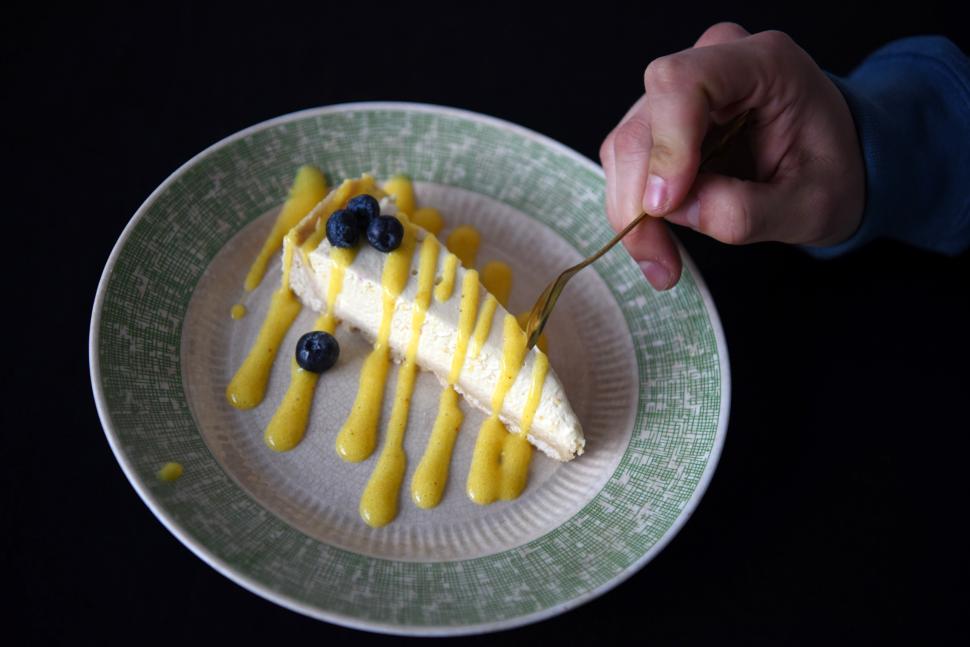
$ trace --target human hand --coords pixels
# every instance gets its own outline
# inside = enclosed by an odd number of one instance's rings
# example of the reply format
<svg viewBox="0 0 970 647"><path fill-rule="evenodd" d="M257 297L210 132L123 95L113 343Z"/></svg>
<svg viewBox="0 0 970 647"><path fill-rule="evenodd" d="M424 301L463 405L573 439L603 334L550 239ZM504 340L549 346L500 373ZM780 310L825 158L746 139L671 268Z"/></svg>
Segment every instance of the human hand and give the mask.
<svg viewBox="0 0 970 647"><path fill-rule="evenodd" d="M739 244L769 240L808 245L831 245L847 239L860 224L865 198L865 172L852 116L840 91L807 54L784 33L768 31L752 35L736 24L722 23L709 28L691 49L653 60L644 73L645 92L602 143L600 157L606 176L606 210L611 225L618 231L644 210L656 218L647 218L622 241L657 290L670 289L680 278L681 260L665 221L688 227L726 243ZM727 173L699 172L701 143L712 124L723 124L746 110L751 112L746 132L751 157L747 174L731 167L720 169Z"/></svg>

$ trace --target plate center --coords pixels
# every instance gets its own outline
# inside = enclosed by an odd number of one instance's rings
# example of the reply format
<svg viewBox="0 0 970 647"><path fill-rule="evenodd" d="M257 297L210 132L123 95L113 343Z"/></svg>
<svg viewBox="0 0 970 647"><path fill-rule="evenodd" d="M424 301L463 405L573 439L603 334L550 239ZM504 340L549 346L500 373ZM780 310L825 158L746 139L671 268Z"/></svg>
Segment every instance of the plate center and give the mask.
<svg viewBox="0 0 970 647"><path fill-rule="evenodd" d="M469 500L464 489L475 439L484 416L462 402L465 417L455 447L449 479L441 505L429 511L416 508L410 500L409 483L434 422L441 387L432 375L422 372L417 380L404 444L408 463L396 521L381 529L370 528L358 516L359 498L379 456L380 444L368 461L346 464L337 455L333 443L356 395L361 364L370 347L361 336L342 327L336 333L342 349L339 363L319 380L307 432L299 447L279 454L264 446L262 434L289 384L289 359L298 337L310 329L316 315L305 308L286 335L274 365L265 400L255 409L240 412L225 402L224 389L252 344L266 312L270 295L280 281L279 260L273 262L259 289L245 294L241 283L276 215L271 211L245 227L215 256L193 293L183 328L181 359L186 398L203 437L218 462L249 495L288 524L325 543L357 553L395 560L435 561L468 559L496 553L527 543L558 527L584 507L611 477L630 439L637 405L638 374L632 340L620 308L607 285L592 268L571 280L547 326L550 360L582 425L587 439L587 454L563 465L535 451L527 487L519 499L480 507ZM564 268L581 260L581 255L551 229L506 204L472 191L430 183L415 183L418 205L438 207L447 223L441 239L455 226L472 225L483 234L477 267L495 259L507 262L514 272L510 312L527 310L548 280ZM390 412L397 370L392 364L386 389L379 444ZM242 302L248 313L241 320L230 319L230 308Z"/></svg>

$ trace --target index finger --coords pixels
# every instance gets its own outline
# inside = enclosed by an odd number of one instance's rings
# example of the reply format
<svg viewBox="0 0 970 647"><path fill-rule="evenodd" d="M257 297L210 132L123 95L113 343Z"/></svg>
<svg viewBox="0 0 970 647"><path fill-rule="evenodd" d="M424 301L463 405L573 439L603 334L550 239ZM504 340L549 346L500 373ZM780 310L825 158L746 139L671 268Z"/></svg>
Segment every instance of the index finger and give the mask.
<svg viewBox="0 0 970 647"><path fill-rule="evenodd" d="M701 144L709 128L712 111L740 113L763 104L769 99L773 65L771 57L764 55L762 33L725 43L691 49L654 60L646 69L644 80L649 106L649 123L652 136L649 169L643 196L643 209L654 215L665 215L680 205L694 181L700 164Z"/></svg>

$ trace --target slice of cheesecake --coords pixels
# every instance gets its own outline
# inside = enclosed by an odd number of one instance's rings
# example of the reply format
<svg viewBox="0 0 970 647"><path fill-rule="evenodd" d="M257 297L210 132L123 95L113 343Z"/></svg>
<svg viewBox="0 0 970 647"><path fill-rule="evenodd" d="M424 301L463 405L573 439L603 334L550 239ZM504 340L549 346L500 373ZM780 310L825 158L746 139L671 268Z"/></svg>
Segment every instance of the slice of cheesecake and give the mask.
<svg viewBox="0 0 970 647"><path fill-rule="evenodd" d="M532 413L526 438L549 457L566 462L583 453L585 443L580 423L569 405L561 383L551 366L545 373L537 405L534 398L533 373L537 360L548 363L537 347L529 350L503 400L499 416L511 433L519 433ZM454 388L473 406L490 416L493 394L502 373L504 324L508 312L490 298L480 283L476 329L482 333L488 325L488 334L470 342ZM331 253L334 249L324 236L315 249L307 249L304 242L325 223L318 223L338 206L333 202L340 198L331 193L285 239L284 261L291 258L290 285L304 304L317 312L326 313L327 292L334 266ZM342 286L334 302L334 316L372 340L377 336L383 314L381 281L384 264L388 256L363 241L352 263L343 270ZM467 270L459 266L454 269L454 288L444 301L432 298L422 326L417 348L416 363L423 369L433 372L444 385L447 381L458 345L461 295ZM418 263L422 240L431 234L412 224L415 229L416 243L411 261L412 275L397 300L390 326L389 347L397 359L403 356L411 338ZM442 244L438 251L436 285L446 278L446 268L456 264ZM529 412L530 394L535 413ZM485 301L492 301L491 307L482 308Z"/></svg>

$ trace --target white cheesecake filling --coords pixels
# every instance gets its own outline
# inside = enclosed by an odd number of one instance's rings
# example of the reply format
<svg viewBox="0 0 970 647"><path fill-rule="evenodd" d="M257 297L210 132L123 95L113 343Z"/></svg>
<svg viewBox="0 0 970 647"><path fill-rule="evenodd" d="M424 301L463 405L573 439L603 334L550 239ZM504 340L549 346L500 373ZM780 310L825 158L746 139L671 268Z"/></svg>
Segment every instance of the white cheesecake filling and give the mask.
<svg viewBox="0 0 970 647"><path fill-rule="evenodd" d="M383 313L381 277L386 256L365 242L360 245L354 262L345 270L343 286L334 304L334 315L372 340L376 337ZM528 434L528 440L547 455L561 461L567 461L582 453L585 444L580 423L568 403L561 383L550 366L544 382L541 397ZM451 297L443 303L433 299L425 317L418 344L416 361L419 366L434 373L446 385L457 343L461 286L465 270L459 267ZM489 404L500 375L503 343L503 321L507 311L499 305L493 316L489 334L477 357L472 357L471 345L455 387L469 403L487 414L492 413ZM290 277L291 287L305 305L322 314L326 309L326 292L332 266L330 255L331 246L325 238L317 249L306 255L294 249ZM531 386L533 369L538 351L534 348L528 352L514 383L507 393L499 416L512 433L518 433ZM403 356L412 335L411 325L417 284L411 279L398 298L391 322L389 344L395 359ZM436 285L440 278L447 250L442 244L437 264ZM416 275L420 245L416 245L411 267L412 275ZM487 294L485 288L479 285L479 309ZM418 227L418 240L429 234ZM315 217L316 208L306 219Z"/></svg>

